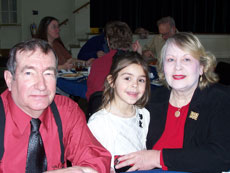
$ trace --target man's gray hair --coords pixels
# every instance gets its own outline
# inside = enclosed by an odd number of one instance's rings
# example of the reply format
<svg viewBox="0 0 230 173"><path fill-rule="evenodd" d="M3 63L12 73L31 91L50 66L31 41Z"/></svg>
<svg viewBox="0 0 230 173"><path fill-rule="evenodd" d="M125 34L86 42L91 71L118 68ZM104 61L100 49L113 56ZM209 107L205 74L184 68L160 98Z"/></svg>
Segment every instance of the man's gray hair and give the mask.
<svg viewBox="0 0 230 173"><path fill-rule="evenodd" d="M176 25L175 26L175 21L172 17L168 16L169 17L164 17L158 20L157 23L158 28L160 24L164 24L169 23L169 24L171 27L175 27Z"/></svg>
<svg viewBox="0 0 230 173"><path fill-rule="evenodd" d="M9 57L7 64L7 70L10 71L13 76L14 77L16 70L17 63L17 59L16 56L17 52L31 51L35 51L37 48L41 49L42 52L46 54L52 51L55 56L56 64L56 68L57 70L58 63L58 59L56 54L54 50L49 44L48 42L40 39L32 39L27 41L21 42L17 44L10 50Z"/></svg>

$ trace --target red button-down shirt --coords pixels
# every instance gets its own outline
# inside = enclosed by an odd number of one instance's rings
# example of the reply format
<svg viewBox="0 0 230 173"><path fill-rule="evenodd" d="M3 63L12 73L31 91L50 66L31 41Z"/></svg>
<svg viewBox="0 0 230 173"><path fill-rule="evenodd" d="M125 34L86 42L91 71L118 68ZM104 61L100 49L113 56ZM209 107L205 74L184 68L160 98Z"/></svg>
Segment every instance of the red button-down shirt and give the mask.
<svg viewBox="0 0 230 173"><path fill-rule="evenodd" d="M72 165L84 166L88 166L95 169L99 172L105 173L110 171L110 163L111 157L108 151L104 149L91 133L87 126L84 115L78 105L67 97L55 95L55 101L61 118L63 131L63 142L65 150L64 157L72 162ZM4 147L5 151L2 159L0 163L0 172L25 172L27 154L27 150L30 132L30 123L31 117L22 111L14 102L9 91L7 90L1 95L4 105L6 115L6 119L4 139ZM48 107L39 118L41 121L40 132L43 140L47 161L47 169L52 170L60 168L63 166L60 159L61 153L58 132L56 123L50 107ZM66 168L66 162L64 166Z"/></svg>

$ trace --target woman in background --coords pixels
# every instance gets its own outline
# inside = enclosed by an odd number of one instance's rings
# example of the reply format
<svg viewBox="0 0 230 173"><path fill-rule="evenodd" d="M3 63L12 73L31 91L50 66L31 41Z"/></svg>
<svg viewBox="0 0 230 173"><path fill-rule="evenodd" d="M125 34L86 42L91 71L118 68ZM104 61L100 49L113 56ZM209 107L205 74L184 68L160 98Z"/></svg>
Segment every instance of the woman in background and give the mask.
<svg viewBox="0 0 230 173"><path fill-rule="evenodd" d="M82 61L72 57L72 56L66 48L61 40L59 33L60 31L59 27L59 23L57 19L53 17L49 16L45 17L41 20L39 25L38 30L36 37L41 39L44 40L48 41L48 43L52 46L56 53L58 57L58 70L64 69L67 70L73 68L74 64L77 62L82 62L82 64L89 65L90 65L90 61Z"/></svg>
<svg viewBox="0 0 230 173"><path fill-rule="evenodd" d="M217 84L218 78L214 71L216 64L215 56L205 50L196 36L189 33L177 33L166 41L162 49L160 62L158 68L158 74L161 81L165 83L166 87L161 87L152 91L150 102L146 108L150 111L150 122L147 140L147 148L150 150L145 150L129 154L119 158L120 164L116 166L118 168L130 165L134 166L128 170L147 170L155 168L161 168L164 170L194 172L221 172L230 170L230 134L229 130L230 118L230 91L228 87Z"/></svg>

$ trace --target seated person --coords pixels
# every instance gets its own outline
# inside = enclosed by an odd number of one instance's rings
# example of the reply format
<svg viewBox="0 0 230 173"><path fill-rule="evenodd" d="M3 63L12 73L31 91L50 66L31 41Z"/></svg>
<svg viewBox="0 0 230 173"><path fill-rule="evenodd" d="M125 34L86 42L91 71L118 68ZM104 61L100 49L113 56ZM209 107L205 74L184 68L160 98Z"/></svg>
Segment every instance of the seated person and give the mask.
<svg viewBox="0 0 230 173"><path fill-rule="evenodd" d="M131 48L132 44L132 32L128 25L126 23L119 21L114 21L106 25L106 37L108 41L108 45L110 49L109 53L106 54L100 58L94 60L93 64L92 64L89 76L87 82L87 88L86 97L88 101L91 95L92 94L97 91L102 91L103 89L104 82L110 70L110 69L112 62L113 56L119 51L125 50L129 50Z"/></svg>
<svg viewBox="0 0 230 173"><path fill-rule="evenodd" d="M150 83L148 73L148 65L138 53L129 51L124 51L126 52L114 56L109 75L108 75L104 84L105 87L103 95L103 103L99 111L92 115L89 120L88 125L90 129L99 142L111 153L112 157L111 168L114 169L114 157L117 155L123 155L132 152L146 149L146 140L150 118L149 112L144 107L148 101L150 90Z"/></svg>
<svg viewBox="0 0 230 173"><path fill-rule="evenodd" d="M65 69L65 70L72 69L77 61L80 61L87 66L91 65L91 61L87 61L77 60L77 58L73 58L72 56L66 48L61 40L59 33L60 32L58 20L57 19L53 17L48 16L46 17L45 17L41 20L38 28L38 32L36 36L36 38L38 38L42 39L46 41L52 46L56 53L58 57L58 70Z"/></svg>
<svg viewBox="0 0 230 173"><path fill-rule="evenodd" d="M159 33L159 35L154 36L152 40L146 45L143 48L142 54L145 59L150 63L155 61L160 58L160 53L163 46L166 40L170 37L174 35L177 31L174 19L171 17L163 17L157 21L157 25Z"/></svg>
<svg viewBox="0 0 230 173"><path fill-rule="evenodd" d="M100 57L104 56L105 54L109 52L109 48L105 36L106 31L104 32L102 32L102 33L91 38L86 42L80 50L78 54L78 59L81 60L93 60Z"/></svg>
<svg viewBox="0 0 230 173"><path fill-rule="evenodd" d="M4 140L0 140L0 153L3 153L3 158L0 154L0 172L32 172L39 173L47 171L61 169L59 172L75 172L106 173L110 171L110 161L111 157L109 152L94 138L87 126L84 114L77 103L65 96L55 95L56 87L57 63L57 58L51 46L46 41L38 39L26 41L16 45L11 49L9 59L7 63L7 70L3 73L8 89L1 94L2 103L0 123L1 131ZM67 159L71 162L73 167L67 168Z"/></svg>
<svg viewBox="0 0 230 173"><path fill-rule="evenodd" d="M218 78L214 71L216 64L216 59L214 55L206 51L196 36L190 33L181 33L176 34L167 40L161 51L161 58L159 63L158 72L159 77L166 87L162 87L155 89L151 92L151 98L146 107L150 112L150 122L147 139L147 146L148 150L144 150L128 154L119 158L120 164L116 166L119 168L129 165L134 165L128 171L141 170L148 170L156 168L162 168L162 170L192 172L221 172L230 170L230 135L229 130L230 118L229 114L230 110L230 88L216 83Z"/></svg>

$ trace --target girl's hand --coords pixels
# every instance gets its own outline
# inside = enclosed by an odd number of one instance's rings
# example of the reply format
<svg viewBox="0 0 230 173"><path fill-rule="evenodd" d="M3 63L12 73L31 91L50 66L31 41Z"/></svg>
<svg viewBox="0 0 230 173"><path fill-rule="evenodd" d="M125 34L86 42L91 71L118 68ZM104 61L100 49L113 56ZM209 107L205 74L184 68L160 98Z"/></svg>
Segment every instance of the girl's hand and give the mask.
<svg viewBox="0 0 230 173"><path fill-rule="evenodd" d="M127 166L134 165L127 171L144 170L150 170L155 168L159 168L163 167L160 164L160 150L141 150L143 151L139 151L125 155L121 157L118 159L121 163L120 162L117 166L116 164L116 169L118 169Z"/></svg>

